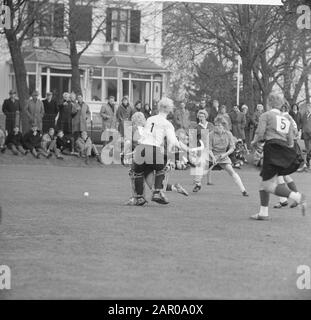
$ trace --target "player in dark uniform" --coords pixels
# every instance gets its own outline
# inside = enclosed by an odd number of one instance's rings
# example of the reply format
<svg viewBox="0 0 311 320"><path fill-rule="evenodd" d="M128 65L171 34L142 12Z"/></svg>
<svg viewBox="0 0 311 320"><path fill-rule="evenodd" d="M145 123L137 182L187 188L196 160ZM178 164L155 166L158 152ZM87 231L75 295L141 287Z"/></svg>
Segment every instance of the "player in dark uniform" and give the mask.
<svg viewBox="0 0 311 320"><path fill-rule="evenodd" d="M300 206L304 215L306 211L306 199L304 195L298 192L291 191L286 184L278 184L277 180L278 176L286 176L294 172L299 168L300 164L299 156L294 147L294 128L289 117L280 111L284 101L281 96L274 94L270 94L267 102L270 110L261 115L254 139L252 142L253 145L259 142L265 141L263 152L264 153L263 166L260 174L262 178L260 190L260 200L261 204L259 213L251 216L252 219L259 220L269 220L268 212L269 198L270 193L274 194L280 197L289 198L297 202Z"/></svg>

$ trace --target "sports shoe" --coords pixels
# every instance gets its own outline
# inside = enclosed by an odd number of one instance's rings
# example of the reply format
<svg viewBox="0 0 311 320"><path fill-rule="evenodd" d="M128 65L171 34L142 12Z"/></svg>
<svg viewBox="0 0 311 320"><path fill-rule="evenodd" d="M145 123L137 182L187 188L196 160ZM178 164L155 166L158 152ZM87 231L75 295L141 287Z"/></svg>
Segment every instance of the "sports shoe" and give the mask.
<svg viewBox="0 0 311 320"><path fill-rule="evenodd" d="M248 195L247 191L243 191L242 194L244 197L249 197L249 193Z"/></svg>
<svg viewBox="0 0 311 320"><path fill-rule="evenodd" d="M301 194L301 199L299 203L299 205L301 209L302 215L305 216L306 214L307 205L306 196L303 194Z"/></svg>
<svg viewBox="0 0 311 320"><path fill-rule="evenodd" d="M298 168L297 172L303 172L308 171L306 164L305 163L302 167Z"/></svg>
<svg viewBox="0 0 311 320"><path fill-rule="evenodd" d="M135 206L137 202L135 197L132 197L124 204L130 206Z"/></svg>
<svg viewBox="0 0 311 320"><path fill-rule="evenodd" d="M64 160L64 157L60 155L59 154L56 158L60 160Z"/></svg>
<svg viewBox="0 0 311 320"><path fill-rule="evenodd" d="M207 186L210 186L215 185L213 183L209 182L207 182Z"/></svg>
<svg viewBox="0 0 311 320"><path fill-rule="evenodd" d="M201 185L197 184L196 184L193 189L193 192L197 192L201 190Z"/></svg>
<svg viewBox="0 0 311 320"><path fill-rule="evenodd" d="M290 208L294 208L298 206L298 204L295 200L290 206Z"/></svg>
<svg viewBox="0 0 311 320"><path fill-rule="evenodd" d="M154 192L151 200L160 204L168 204L169 202L168 200L162 191L158 192Z"/></svg>
<svg viewBox="0 0 311 320"><path fill-rule="evenodd" d="M270 217L268 216L263 216L258 213L258 214L253 215L249 218L253 220L258 220L265 221L270 220Z"/></svg>
<svg viewBox="0 0 311 320"><path fill-rule="evenodd" d="M136 201L135 205L138 206L144 206L147 202L147 201L142 195L140 198L139 196L136 200Z"/></svg>
<svg viewBox="0 0 311 320"><path fill-rule="evenodd" d="M177 183L175 184L174 185L177 191L177 193L179 193L186 196L190 195L188 193L181 184Z"/></svg>
<svg viewBox="0 0 311 320"><path fill-rule="evenodd" d="M273 208L280 209L283 207L289 206L288 205L288 201L284 201L286 202L278 202L276 205L275 204Z"/></svg>

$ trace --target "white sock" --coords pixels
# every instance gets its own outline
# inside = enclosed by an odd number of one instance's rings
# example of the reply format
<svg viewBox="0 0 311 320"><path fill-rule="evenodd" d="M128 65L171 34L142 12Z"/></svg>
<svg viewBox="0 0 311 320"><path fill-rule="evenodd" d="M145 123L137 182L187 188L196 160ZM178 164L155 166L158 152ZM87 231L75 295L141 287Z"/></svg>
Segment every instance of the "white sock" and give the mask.
<svg viewBox="0 0 311 320"><path fill-rule="evenodd" d="M243 192L245 191L245 188L240 177L237 173L234 173L232 176L234 181L237 185L242 193Z"/></svg>
<svg viewBox="0 0 311 320"><path fill-rule="evenodd" d="M176 184L172 185L172 191L176 192L177 190L175 186L175 185Z"/></svg>
<svg viewBox="0 0 311 320"><path fill-rule="evenodd" d="M298 203L300 203L301 199L301 194L298 192L291 192L289 196L289 198L297 202Z"/></svg>
<svg viewBox="0 0 311 320"><path fill-rule="evenodd" d="M260 210L259 215L262 216L266 216L267 218L268 214L268 207L266 207L260 206Z"/></svg>
<svg viewBox="0 0 311 320"><path fill-rule="evenodd" d="M287 202L287 198L285 197L279 197L279 201L280 203L284 203Z"/></svg>

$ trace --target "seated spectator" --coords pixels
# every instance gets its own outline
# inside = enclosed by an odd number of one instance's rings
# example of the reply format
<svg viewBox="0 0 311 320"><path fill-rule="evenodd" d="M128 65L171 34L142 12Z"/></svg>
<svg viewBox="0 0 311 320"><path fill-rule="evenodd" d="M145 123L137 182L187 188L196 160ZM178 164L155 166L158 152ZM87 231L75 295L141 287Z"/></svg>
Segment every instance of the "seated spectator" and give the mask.
<svg viewBox="0 0 311 320"><path fill-rule="evenodd" d="M25 150L22 145L23 143L22 133L19 131L19 127L15 126L12 132L8 134L7 138L6 139L6 146L11 150L14 155L18 156L19 154L20 153L24 155L25 155L29 152Z"/></svg>
<svg viewBox="0 0 311 320"><path fill-rule="evenodd" d="M60 150L57 148L56 141L55 131L54 128L50 128L48 133L44 134L41 141L41 146L44 151L48 153L53 152L55 153L57 159L63 159L63 158L60 154Z"/></svg>
<svg viewBox="0 0 311 320"><path fill-rule="evenodd" d="M76 144L77 151L79 152L80 156L85 157L86 157L85 163L88 164L89 162L89 157L95 154L97 161L101 163L100 156L99 158L99 153L95 145L94 143L93 145L91 138L89 137L88 136L86 131L82 131L81 134L81 136L77 139Z"/></svg>
<svg viewBox="0 0 311 320"><path fill-rule="evenodd" d="M38 158L39 159L41 154L47 158L51 157L51 153L48 153L43 150L41 146L41 134L36 124L34 123L33 123L30 131L25 134L23 140L23 145L25 149L30 151L34 157Z"/></svg>
<svg viewBox="0 0 311 320"><path fill-rule="evenodd" d="M63 130L59 130L57 134L56 141L56 146L57 148L60 152L61 153L65 155L79 155L71 150L73 150L73 140L69 137L65 136Z"/></svg>
<svg viewBox="0 0 311 320"><path fill-rule="evenodd" d="M5 131L0 128L0 150L3 154L4 153L6 148L5 145L5 140L6 134L5 136Z"/></svg>

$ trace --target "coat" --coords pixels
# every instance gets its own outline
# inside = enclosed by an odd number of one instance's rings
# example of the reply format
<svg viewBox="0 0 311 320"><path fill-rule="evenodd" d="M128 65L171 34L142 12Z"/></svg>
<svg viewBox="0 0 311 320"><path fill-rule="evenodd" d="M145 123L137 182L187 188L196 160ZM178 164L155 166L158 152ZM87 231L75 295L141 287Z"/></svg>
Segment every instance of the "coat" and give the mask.
<svg viewBox="0 0 311 320"><path fill-rule="evenodd" d="M311 113L307 112L306 112L302 115L301 120L302 130L303 134L303 138L306 140L310 140L311 138Z"/></svg>
<svg viewBox="0 0 311 320"><path fill-rule="evenodd" d="M87 120L90 119L90 115L91 115L89 107L85 102L82 102L82 104L77 103L73 104L72 109L72 132L78 132L87 131Z"/></svg>
<svg viewBox="0 0 311 320"><path fill-rule="evenodd" d="M296 113L295 113L291 110L289 113L290 115L294 120L297 126L298 130L301 130L301 128L302 122L301 124L302 118L301 113L299 111Z"/></svg>
<svg viewBox="0 0 311 320"><path fill-rule="evenodd" d="M58 106L59 114L58 120L57 123L57 129L59 130L63 130L63 131L65 135L72 134L72 102L70 101L63 101L63 103Z"/></svg>
<svg viewBox="0 0 311 320"><path fill-rule="evenodd" d="M177 109L174 115L174 119L175 129L180 129L180 128L184 129L188 129L190 125L190 114L188 110L182 111L181 109Z"/></svg>
<svg viewBox="0 0 311 320"><path fill-rule="evenodd" d="M43 132L47 132L50 128L55 128L55 119L57 115L58 111L58 109L57 102L54 100L49 101L46 99L42 101L43 103L44 108L43 127Z"/></svg>
<svg viewBox="0 0 311 320"><path fill-rule="evenodd" d="M123 136L124 134L124 121L130 121L131 118L134 113L134 108L128 104L126 108L122 103L118 108L116 115L117 121L119 122L118 129L121 135Z"/></svg>
<svg viewBox="0 0 311 320"><path fill-rule="evenodd" d="M6 140L6 145L12 144L16 146L21 146L23 142L23 139L22 134L23 133L19 132L16 134L13 133L15 132L10 132L7 137Z"/></svg>
<svg viewBox="0 0 311 320"><path fill-rule="evenodd" d="M89 137L88 136L86 140L85 140L81 137L79 137L76 141L76 147L78 152L84 152L87 148L91 148L93 144L91 138Z"/></svg>
<svg viewBox="0 0 311 320"><path fill-rule="evenodd" d="M245 133L246 119L245 114L239 111L239 112L232 111L229 115L230 115L230 117L232 125L232 132L233 136L239 139L245 140Z"/></svg>
<svg viewBox="0 0 311 320"><path fill-rule="evenodd" d="M34 148L41 148L41 135L39 130L35 136L32 130L30 130L25 134L23 138L23 142L25 149L31 150Z"/></svg>
<svg viewBox="0 0 311 320"><path fill-rule="evenodd" d="M208 121L214 124L214 121L218 114L219 110L215 109L217 108L212 107L210 108L207 109L207 110L209 117L208 116Z"/></svg>
<svg viewBox="0 0 311 320"><path fill-rule="evenodd" d="M107 104L103 104L100 111L100 115L102 119L102 130L104 131L107 129L116 129L116 105L110 105L110 103L105 103Z"/></svg>
<svg viewBox="0 0 311 320"><path fill-rule="evenodd" d="M20 105L19 100L15 99L14 101L9 98L10 99L5 99L2 108L2 110L6 117L5 123L5 127L8 132L14 131L13 130L16 124L16 112L19 111L20 111Z"/></svg>
<svg viewBox="0 0 311 320"><path fill-rule="evenodd" d="M38 127L39 131L42 131L42 122L44 114L44 107L42 101L38 99L37 99L36 103L33 99L29 99L27 103L25 108L25 112L29 121L30 128L33 123Z"/></svg>

